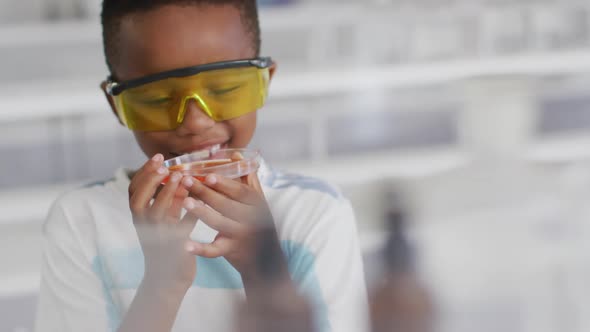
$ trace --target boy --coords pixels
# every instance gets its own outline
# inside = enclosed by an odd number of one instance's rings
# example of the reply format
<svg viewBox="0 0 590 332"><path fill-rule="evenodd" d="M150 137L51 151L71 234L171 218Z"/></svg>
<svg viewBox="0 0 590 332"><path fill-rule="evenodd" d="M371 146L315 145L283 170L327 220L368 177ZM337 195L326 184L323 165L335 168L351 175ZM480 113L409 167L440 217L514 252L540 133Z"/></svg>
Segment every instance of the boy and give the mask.
<svg viewBox="0 0 590 332"><path fill-rule="evenodd" d="M255 239L259 225L273 225L276 236L274 250L284 250L284 265L301 291L310 297L320 331L361 331L365 329L366 307L364 280L354 217L349 203L331 188L317 181L275 172L263 163L257 173L237 181L211 175L202 183L169 171L162 165L165 159L214 146L242 148L249 144L256 126L256 111L262 106L275 66L271 59L259 57L260 36L256 0L104 0L102 18L105 53L111 76L102 86L113 111L121 123L131 129L141 149L150 159L136 172L118 171L114 180L66 194L55 203L44 226L45 244L37 322L37 331L232 331L236 302L244 298L255 279L251 246ZM198 219L220 232L211 244L192 241L190 235ZM167 185L159 185L168 178Z"/></svg>

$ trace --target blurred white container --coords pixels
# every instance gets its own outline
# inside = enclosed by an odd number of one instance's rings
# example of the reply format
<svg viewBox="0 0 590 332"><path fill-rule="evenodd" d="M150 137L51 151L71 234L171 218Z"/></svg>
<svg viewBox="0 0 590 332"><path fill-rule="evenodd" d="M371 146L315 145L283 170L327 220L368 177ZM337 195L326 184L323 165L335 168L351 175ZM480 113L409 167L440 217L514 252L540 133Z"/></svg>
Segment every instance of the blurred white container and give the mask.
<svg viewBox="0 0 590 332"><path fill-rule="evenodd" d="M44 0L47 4L47 17L51 19L64 19L79 18L83 16L83 4L82 0Z"/></svg>
<svg viewBox="0 0 590 332"><path fill-rule="evenodd" d="M378 13L371 13L372 19L366 19L358 23L357 42L357 63L361 64L370 63L397 63L407 61L410 55L410 38L412 26L412 21L409 15L399 14L392 14L389 10L385 10Z"/></svg>
<svg viewBox="0 0 590 332"><path fill-rule="evenodd" d="M102 7L102 0L78 0L82 2L81 6L82 10L83 8L84 16L92 20L99 20Z"/></svg>
<svg viewBox="0 0 590 332"><path fill-rule="evenodd" d="M33 21L39 21L46 17L46 11L47 7L46 0L29 0L25 1L17 0L0 0L0 24L13 23L19 23Z"/></svg>
<svg viewBox="0 0 590 332"><path fill-rule="evenodd" d="M578 7L559 7L559 5L554 5L538 8L533 12L532 21L532 28L535 34L534 39L535 47L542 50L549 50L563 48L572 48L581 47L587 45L590 41L589 37L590 31L587 31L589 22L588 15L590 8Z"/></svg>
<svg viewBox="0 0 590 332"><path fill-rule="evenodd" d="M521 52L526 49L531 38L529 34L527 23L525 19L526 11L521 8L513 8L508 7L504 8L500 8L485 11L482 16L482 24L480 29L482 29L479 42L480 51L486 55L509 54Z"/></svg>
<svg viewBox="0 0 590 332"><path fill-rule="evenodd" d="M476 29L476 22L468 17L461 17L456 14L434 14L422 18L421 23L416 24L415 29L412 35L411 46L412 60L433 60L438 59L462 57L473 54L475 46L473 41L476 38L469 35Z"/></svg>

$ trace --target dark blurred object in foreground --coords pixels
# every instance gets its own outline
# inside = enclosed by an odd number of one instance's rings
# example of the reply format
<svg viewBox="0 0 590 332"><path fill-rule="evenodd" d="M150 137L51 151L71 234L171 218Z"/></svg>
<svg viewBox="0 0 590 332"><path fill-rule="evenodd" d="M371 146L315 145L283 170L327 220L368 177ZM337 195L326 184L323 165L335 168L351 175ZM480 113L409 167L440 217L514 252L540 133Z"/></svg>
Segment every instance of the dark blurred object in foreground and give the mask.
<svg viewBox="0 0 590 332"><path fill-rule="evenodd" d="M280 248L274 228L268 227L259 232L255 245L256 269L251 280L246 280L245 285L247 301L239 307L236 331L245 332L314 332L315 328L312 309L306 298L299 294L290 276L285 258Z"/></svg>
<svg viewBox="0 0 590 332"><path fill-rule="evenodd" d="M370 309L373 332L428 332L433 331L433 306L429 294L418 279L414 265L414 255L411 247L404 233L407 216L398 201L394 199L387 215L387 222L389 229L389 234L383 256L383 262L385 267L382 278L372 291L370 301Z"/></svg>

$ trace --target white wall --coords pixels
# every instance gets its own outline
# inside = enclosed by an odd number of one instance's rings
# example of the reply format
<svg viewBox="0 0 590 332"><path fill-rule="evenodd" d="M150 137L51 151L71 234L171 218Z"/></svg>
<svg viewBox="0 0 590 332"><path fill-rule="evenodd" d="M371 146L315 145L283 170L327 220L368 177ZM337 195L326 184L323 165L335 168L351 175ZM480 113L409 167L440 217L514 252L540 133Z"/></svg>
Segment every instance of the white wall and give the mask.
<svg viewBox="0 0 590 332"><path fill-rule="evenodd" d="M380 246L382 215L388 203L381 198L393 188L408 194L416 219L411 232L421 255L420 265L442 306L440 331L481 331L485 325L492 331L587 331L589 322L549 310L555 305L566 306L579 317L588 317L583 279L588 268L576 252L584 253L586 211L580 197L585 197L585 163L590 157L590 5L585 1L372 1L311 1L301 6L262 10L264 53L275 57L281 65L271 93L271 101L261 112L260 129L254 143L276 165L323 178L340 185L355 207L364 248L368 253ZM0 0L0 172L0 241L6 249L0 255L0 266L9 266L0 273L0 312L11 308L9 327L30 327L31 305L37 289L42 220L49 205L58 192L79 182L110 176L115 166L135 166L143 160L129 133L116 125L98 89L98 82L106 76L95 2L92 16L83 3L53 6L47 1L27 1L27 10L21 2ZM15 163L21 176L14 176ZM558 223L560 217L571 223ZM567 237L572 230L578 237Z"/></svg>

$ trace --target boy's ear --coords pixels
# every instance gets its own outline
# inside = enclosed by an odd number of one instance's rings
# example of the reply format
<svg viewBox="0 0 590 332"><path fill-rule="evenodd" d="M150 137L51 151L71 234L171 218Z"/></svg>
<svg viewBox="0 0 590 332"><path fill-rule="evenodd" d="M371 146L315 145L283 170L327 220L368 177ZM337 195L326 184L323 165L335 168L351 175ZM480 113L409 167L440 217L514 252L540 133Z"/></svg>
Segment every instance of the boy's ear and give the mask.
<svg viewBox="0 0 590 332"><path fill-rule="evenodd" d="M123 124L120 119L117 112L113 98L107 91L107 81L103 81L100 85L101 89L103 92L108 103L109 103L111 110L121 125L123 125Z"/></svg>

